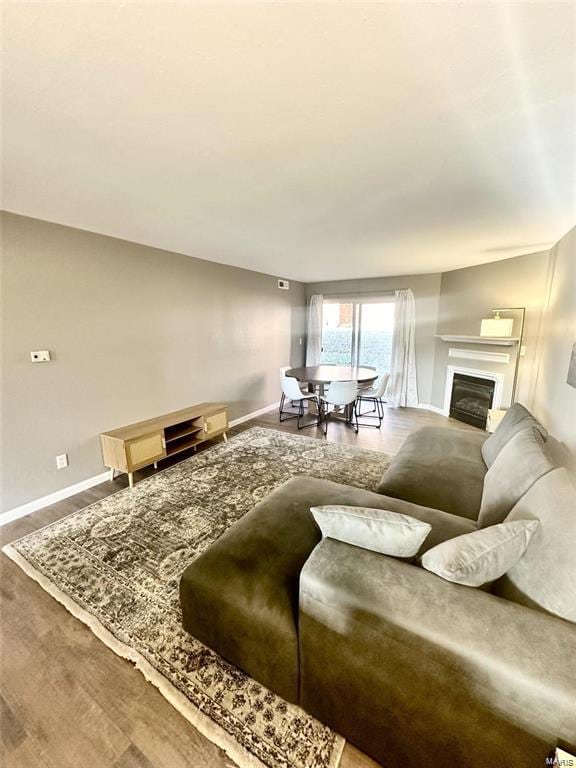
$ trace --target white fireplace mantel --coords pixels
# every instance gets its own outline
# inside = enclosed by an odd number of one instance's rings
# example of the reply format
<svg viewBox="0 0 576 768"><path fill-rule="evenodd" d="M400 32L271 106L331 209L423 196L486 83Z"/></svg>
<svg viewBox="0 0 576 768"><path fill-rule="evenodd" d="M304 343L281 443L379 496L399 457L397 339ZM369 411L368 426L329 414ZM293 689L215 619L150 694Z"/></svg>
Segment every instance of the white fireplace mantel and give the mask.
<svg viewBox="0 0 576 768"><path fill-rule="evenodd" d="M454 374L458 373L464 375L485 379L490 381L494 381L495 385L493 398L492 409L498 409L501 407L504 381L504 375L499 373L483 370L452 366L448 366L447 371L445 388L444 407L443 411L445 416L449 416L452 390Z"/></svg>
<svg viewBox="0 0 576 768"><path fill-rule="evenodd" d="M454 335L440 334L435 337L445 342L450 342L476 344L483 344L495 346L514 346L519 342L519 338L515 337L488 337L464 335Z"/></svg>

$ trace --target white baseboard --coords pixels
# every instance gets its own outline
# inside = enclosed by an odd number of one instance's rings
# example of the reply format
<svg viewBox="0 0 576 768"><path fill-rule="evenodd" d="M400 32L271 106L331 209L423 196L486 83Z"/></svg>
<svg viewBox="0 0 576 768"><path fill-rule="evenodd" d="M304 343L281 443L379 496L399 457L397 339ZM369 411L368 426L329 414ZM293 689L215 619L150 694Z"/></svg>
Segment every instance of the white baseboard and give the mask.
<svg viewBox="0 0 576 768"><path fill-rule="evenodd" d="M278 402L260 409L233 420L229 422L229 426L233 427L257 417L258 416L279 408L280 403Z"/></svg>
<svg viewBox="0 0 576 768"><path fill-rule="evenodd" d="M0 527L29 514L51 505L106 481L110 478L110 472L105 472L64 488L15 508L0 514Z"/></svg>
<svg viewBox="0 0 576 768"><path fill-rule="evenodd" d="M108 480L110 476L109 470L100 474L59 490L52 493L0 514L0 527L41 509L56 503ZM278 402L238 418L230 421L229 425L233 427L279 407L279 402Z"/></svg>
<svg viewBox="0 0 576 768"><path fill-rule="evenodd" d="M442 408L437 407L433 405L424 403L419 403L416 407L419 409L427 410L436 413L440 415L446 416L447 415Z"/></svg>

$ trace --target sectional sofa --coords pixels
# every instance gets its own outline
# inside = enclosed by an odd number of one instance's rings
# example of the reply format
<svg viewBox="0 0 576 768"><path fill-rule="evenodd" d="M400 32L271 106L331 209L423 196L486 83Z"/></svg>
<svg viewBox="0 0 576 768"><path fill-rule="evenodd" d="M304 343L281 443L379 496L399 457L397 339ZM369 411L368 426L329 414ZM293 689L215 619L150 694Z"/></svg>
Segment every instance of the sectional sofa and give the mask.
<svg viewBox="0 0 576 768"><path fill-rule="evenodd" d="M297 703L383 765L392 768L505 767L541 768L557 745L573 751L576 746L576 491L566 470L555 467L547 457L544 428L520 405L512 406L494 435L461 430L423 429L409 437L374 492L309 477L294 477L257 505L186 569L180 582L184 627L194 636L290 702ZM452 583L413 564L322 536L309 508L330 503L397 511L429 523L433 527L419 555L441 542L503 520L538 519L540 524L524 556L506 575L487 588L477 589Z"/></svg>

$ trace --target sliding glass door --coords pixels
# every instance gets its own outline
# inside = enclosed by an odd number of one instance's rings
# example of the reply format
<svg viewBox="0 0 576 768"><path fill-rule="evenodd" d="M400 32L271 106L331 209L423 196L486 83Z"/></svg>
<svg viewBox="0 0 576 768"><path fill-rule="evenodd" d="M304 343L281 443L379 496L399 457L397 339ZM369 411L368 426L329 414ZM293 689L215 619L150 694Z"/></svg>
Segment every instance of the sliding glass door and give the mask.
<svg viewBox="0 0 576 768"><path fill-rule="evenodd" d="M326 364L349 365L363 365L375 367L379 373L389 371L394 321L394 300L392 296L367 299L358 297L351 300L342 301L324 297L323 309L321 362Z"/></svg>
<svg viewBox="0 0 576 768"><path fill-rule="evenodd" d="M394 325L394 298L387 301L364 303L359 304L359 329L358 352L358 364L375 367L379 373L389 372L391 359L392 340Z"/></svg>
<svg viewBox="0 0 576 768"><path fill-rule="evenodd" d="M351 303L330 302L325 299L322 308L322 347L321 362L330 364L343 365L352 365L355 336L354 309L355 305Z"/></svg>

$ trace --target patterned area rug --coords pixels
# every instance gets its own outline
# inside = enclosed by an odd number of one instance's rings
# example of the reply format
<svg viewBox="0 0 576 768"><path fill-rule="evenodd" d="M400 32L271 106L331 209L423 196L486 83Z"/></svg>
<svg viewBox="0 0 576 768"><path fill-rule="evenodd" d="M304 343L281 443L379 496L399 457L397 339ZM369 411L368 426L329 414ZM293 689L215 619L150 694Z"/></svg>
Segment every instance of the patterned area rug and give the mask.
<svg viewBox="0 0 576 768"><path fill-rule="evenodd" d="M221 746L239 766L267 766L271 768L333 768L338 764L345 741L297 707L282 700L187 634L182 628L178 594L179 578L185 567L261 499L293 475L306 474L373 490L389 462L385 454L255 427L231 439L135 485L134 489L121 491L8 545L3 551L117 653L132 661L178 710L211 740Z"/></svg>

